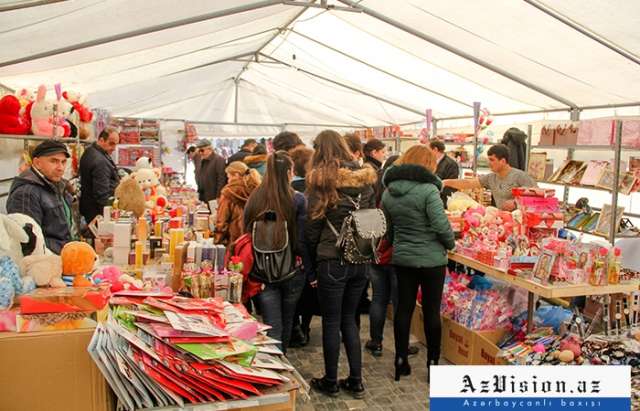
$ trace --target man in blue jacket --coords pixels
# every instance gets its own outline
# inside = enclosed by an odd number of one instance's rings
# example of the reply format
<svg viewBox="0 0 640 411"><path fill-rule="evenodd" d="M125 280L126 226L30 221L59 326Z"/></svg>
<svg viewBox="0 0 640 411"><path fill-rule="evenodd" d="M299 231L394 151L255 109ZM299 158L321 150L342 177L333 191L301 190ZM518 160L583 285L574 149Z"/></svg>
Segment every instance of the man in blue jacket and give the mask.
<svg viewBox="0 0 640 411"><path fill-rule="evenodd" d="M63 143L53 140L46 140L36 147L32 154L32 165L13 180L6 205L7 213L20 213L30 216L41 226L46 246L55 253L59 254L63 246L72 239L75 231L71 208L72 199L66 190L63 176L68 159L70 155Z"/></svg>

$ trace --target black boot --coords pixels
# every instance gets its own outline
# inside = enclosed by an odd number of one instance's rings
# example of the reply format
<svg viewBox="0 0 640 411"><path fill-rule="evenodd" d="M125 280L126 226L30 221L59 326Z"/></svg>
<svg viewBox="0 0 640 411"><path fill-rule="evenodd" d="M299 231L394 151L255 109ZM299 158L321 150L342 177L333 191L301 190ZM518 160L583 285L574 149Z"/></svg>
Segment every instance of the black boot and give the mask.
<svg viewBox="0 0 640 411"><path fill-rule="evenodd" d="M347 392L352 395L356 399L360 399L364 398L365 394L365 389L363 385L361 380L356 380L349 378L345 379L339 380L339 386L342 390Z"/></svg>
<svg viewBox="0 0 640 411"><path fill-rule="evenodd" d="M323 377L324 378L312 378L310 382L311 387L317 391L328 396L335 397L339 396L339 386L336 382L332 382L327 380Z"/></svg>
<svg viewBox="0 0 640 411"><path fill-rule="evenodd" d="M399 381L400 380L400 376L407 376L411 374L411 368L408 362L407 357L402 357L396 356L395 363L395 381Z"/></svg>
<svg viewBox="0 0 640 411"><path fill-rule="evenodd" d="M291 337L289 345L290 348L299 348L305 346L308 341L305 342L305 336L302 329L300 325L295 325L292 329Z"/></svg>

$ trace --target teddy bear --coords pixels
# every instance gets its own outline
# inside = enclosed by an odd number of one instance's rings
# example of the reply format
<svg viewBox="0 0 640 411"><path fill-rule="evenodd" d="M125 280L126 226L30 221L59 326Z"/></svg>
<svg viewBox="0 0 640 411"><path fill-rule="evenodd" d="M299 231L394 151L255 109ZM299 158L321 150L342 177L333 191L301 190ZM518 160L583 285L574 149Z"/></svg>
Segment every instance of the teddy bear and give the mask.
<svg viewBox="0 0 640 411"><path fill-rule="evenodd" d="M31 124L29 120L25 115L23 111L21 114L21 107L19 99L13 95L6 95L0 99L0 133L4 134L27 135L31 129Z"/></svg>
<svg viewBox="0 0 640 411"><path fill-rule="evenodd" d="M85 104L85 96L83 96L79 93L72 91L66 91L62 93L65 100L73 106L75 116L77 120L76 124L78 128L78 134L81 139L87 139L92 137L92 129L91 124L93 117L93 113Z"/></svg>
<svg viewBox="0 0 640 411"><path fill-rule="evenodd" d="M32 278L21 276L19 268L9 256L5 255L5 256L0 257L0 310L11 308L15 296L29 292L36 288L35 283Z"/></svg>
<svg viewBox="0 0 640 411"><path fill-rule="evenodd" d="M152 209L157 206L160 207L164 207L167 205L166 190L161 186L157 172L151 168L140 168L131 175L142 189L145 195L145 206L150 209Z"/></svg>
<svg viewBox="0 0 640 411"><path fill-rule="evenodd" d="M142 189L136 180L130 174L122 179L117 187L116 187L114 195L116 200L114 203L114 207L123 210L131 212L138 218L144 214L145 208L145 195Z"/></svg>
<svg viewBox="0 0 640 411"><path fill-rule="evenodd" d="M33 278L36 286L41 287L45 287L62 288L66 286L61 277L62 275L62 260L60 256L54 254L52 255L31 255L22 259L19 266L23 276Z"/></svg>
<svg viewBox="0 0 640 411"><path fill-rule="evenodd" d="M58 108L63 112L67 110L67 106L63 104L59 106L59 101L47 100L46 97L47 90L44 85L40 85L37 94L36 99L30 109L31 129L34 135L57 137L69 136L71 131L69 124L64 118ZM55 118L55 114L58 114L57 119Z"/></svg>
<svg viewBox="0 0 640 411"><path fill-rule="evenodd" d="M66 244L63 248L60 255L62 262L62 274L74 276L73 286L78 287L87 287L93 284L84 276L93 272L97 259L97 255L94 249L88 243L77 241L73 241Z"/></svg>

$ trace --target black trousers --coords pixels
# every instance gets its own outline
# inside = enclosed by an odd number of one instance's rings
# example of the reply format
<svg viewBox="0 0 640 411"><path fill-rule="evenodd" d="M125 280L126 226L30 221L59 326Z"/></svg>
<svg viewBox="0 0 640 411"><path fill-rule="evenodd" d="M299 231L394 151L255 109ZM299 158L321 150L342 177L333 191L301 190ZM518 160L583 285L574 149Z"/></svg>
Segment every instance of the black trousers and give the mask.
<svg viewBox="0 0 640 411"><path fill-rule="evenodd" d="M428 354L428 359L433 360L439 359L442 333L440 315L440 308L445 276L446 266L430 268L420 268L400 266L395 265L395 269L397 274L398 294L397 312L394 321L394 331L396 356L406 358L408 354L409 339L411 319L415 308L418 286L422 288L422 306L424 322L424 330L427 342Z"/></svg>

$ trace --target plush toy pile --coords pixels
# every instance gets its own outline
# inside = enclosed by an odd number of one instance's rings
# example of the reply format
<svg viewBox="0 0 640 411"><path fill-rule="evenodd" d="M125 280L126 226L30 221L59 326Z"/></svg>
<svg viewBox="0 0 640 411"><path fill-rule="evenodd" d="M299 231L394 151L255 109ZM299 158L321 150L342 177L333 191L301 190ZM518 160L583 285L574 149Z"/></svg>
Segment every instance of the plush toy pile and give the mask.
<svg viewBox="0 0 640 411"><path fill-rule="evenodd" d="M142 157L136 161L135 171L128 176L122 179L115 191L116 203L117 208L131 212L137 217L141 216L145 210L149 210L154 215L165 209L168 204L166 190L160 183L160 170L152 168L152 162L146 157Z"/></svg>

